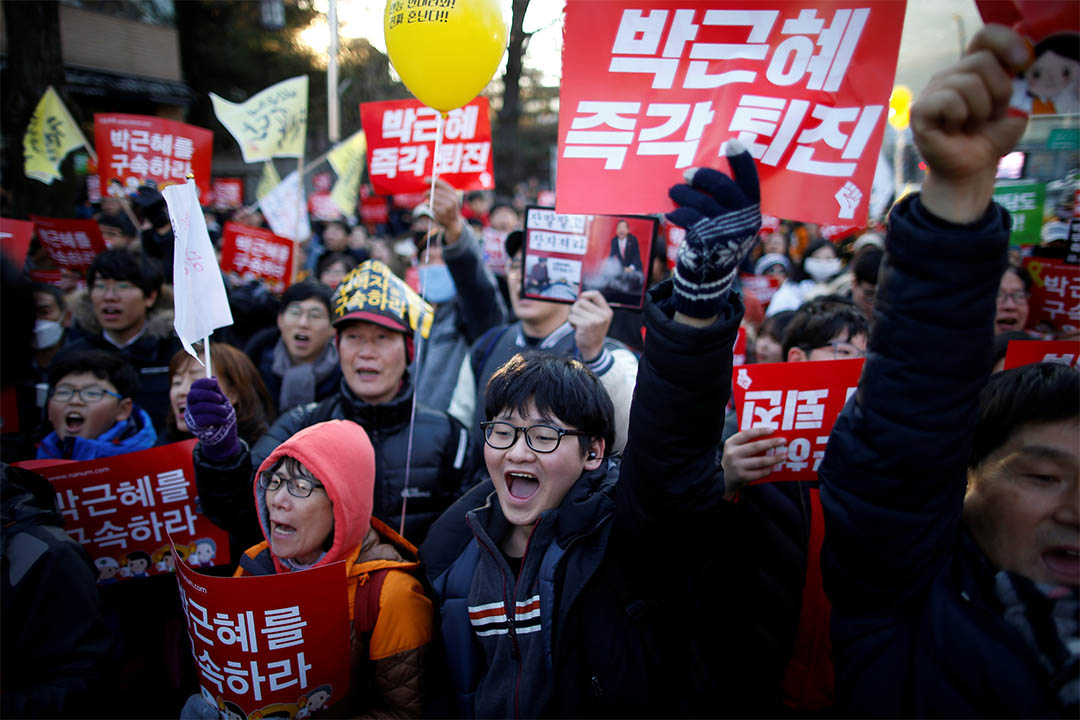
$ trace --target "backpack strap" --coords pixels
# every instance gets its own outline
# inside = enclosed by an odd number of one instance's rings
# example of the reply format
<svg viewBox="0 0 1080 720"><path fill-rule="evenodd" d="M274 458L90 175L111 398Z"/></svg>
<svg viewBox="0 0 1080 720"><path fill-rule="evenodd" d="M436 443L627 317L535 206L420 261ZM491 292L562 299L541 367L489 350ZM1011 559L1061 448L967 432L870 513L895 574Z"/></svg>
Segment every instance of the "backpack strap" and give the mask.
<svg viewBox="0 0 1080 720"><path fill-rule="evenodd" d="M378 617L381 592L386 575L390 568L383 568L370 573L366 582L362 584L358 583L355 593L354 608L354 628L356 632L370 635L373 631Z"/></svg>

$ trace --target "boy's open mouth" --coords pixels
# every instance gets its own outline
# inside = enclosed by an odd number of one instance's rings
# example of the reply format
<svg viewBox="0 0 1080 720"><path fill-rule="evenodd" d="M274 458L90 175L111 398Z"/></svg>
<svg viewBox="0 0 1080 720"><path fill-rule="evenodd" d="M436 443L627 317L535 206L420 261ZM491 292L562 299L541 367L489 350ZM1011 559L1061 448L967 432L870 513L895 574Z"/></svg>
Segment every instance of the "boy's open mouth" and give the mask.
<svg viewBox="0 0 1080 720"><path fill-rule="evenodd" d="M80 432L85 423L85 419L80 413L72 411L66 414L64 418L64 425L66 433L74 435Z"/></svg>
<svg viewBox="0 0 1080 720"><path fill-rule="evenodd" d="M527 500L534 496L538 491L540 486L539 480L533 474L518 472L509 472L505 474L505 480L508 493L516 499L523 500Z"/></svg>

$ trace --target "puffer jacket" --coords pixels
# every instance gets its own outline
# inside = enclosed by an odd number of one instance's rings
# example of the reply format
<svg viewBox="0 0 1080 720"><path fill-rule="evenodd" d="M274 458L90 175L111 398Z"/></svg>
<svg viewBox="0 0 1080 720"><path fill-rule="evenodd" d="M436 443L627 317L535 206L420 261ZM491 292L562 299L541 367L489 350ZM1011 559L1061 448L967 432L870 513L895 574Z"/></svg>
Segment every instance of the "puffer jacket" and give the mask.
<svg viewBox="0 0 1080 720"><path fill-rule="evenodd" d="M424 704L423 687L425 650L433 635L433 608L418 579L411 574L418 569L416 548L369 514L375 463L372 448L353 424L337 420L315 425L277 447L262 463L258 472L269 470L283 457L294 457L319 479L334 507L333 544L312 568L344 560L347 574L347 595L350 621L354 621L356 588L367 583L375 571L386 570L379 596L379 610L371 635L350 627L351 659L350 695L346 708L335 703L335 711L347 710L352 715L380 713L417 718ZM274 553L268 540L247 550L234 576L271 574L291 571ZM265 539L270 537L270 523L264 488L254 484L254 502Z"/></svg>
<svg viewBox="0 0 1080 720"><path fill-rule="evenodd" d="M67 459L81 461L115 456L148 449L154 446L156 435L148 414L136 405L128 419L118 422L114 426L95 438L87 438L71 436L61 440L54 430L45 437L38 448L37 459Z"/></svg>
<svg viewBox="0 0 1080 720"><path fill-rule="evenodd" d="M832 631L839 706L854 716L953 717L1055 717L1063 712L1034 650L1004 618L994 588L995 571L962 524L962 508L980 393L991 371L995 298L1005 265L1010 222L1008 212L994 204L979 221L962 227L929 216L918 196L908 197L892 209L867 358L858 390L835 423L819 473L827 530L822 559L825 587L833 606Z"/></svg>
<svg viewBox="0 0 1080 720"><path fill-rule="evenodd" d="M648 332L630 415L629 440L622 464L612 460L580 476L558 507L541 513L516 577L498 548L508 529L490 480L476 486L436 522L420 552L438 599L440 628L449 674L430 713L437 716L567 717L664 717L702 713L703 699L724 691L724 680L707 675L697 634L703 617L686 611L699 558L695 552L672 552L672 537L702 537L723 499L723 482L716 477L715 461L730 384L731 350L742 313L741 301L733 295L713 325L697 329L672 321L671 281L652 287L645 313Z"/></svg>
<svg viewBox="0 0 1080 720"><path fill-rule="evenodd" d="M417 403L409 469L409 487L404 487L413 392L406 374L406 381L395 398L386 403L373 405L356 398L343 378L339 393L322 401L295 408L279 418L250 449L241 441L242 449L235 457L219 463L208 461L197 444L193 455L197 485L203 509L209 519L232 534L245 546L259 542L261 532L251 499L253 472L274 449L298 431L313 424L333 419L351 420L365 429L375 449L374 515L392 527L398 526L404 504L406 515L404 536L411 541L421 541L431 523L471 484L472 460L466 429L450 416Z"/></svg>

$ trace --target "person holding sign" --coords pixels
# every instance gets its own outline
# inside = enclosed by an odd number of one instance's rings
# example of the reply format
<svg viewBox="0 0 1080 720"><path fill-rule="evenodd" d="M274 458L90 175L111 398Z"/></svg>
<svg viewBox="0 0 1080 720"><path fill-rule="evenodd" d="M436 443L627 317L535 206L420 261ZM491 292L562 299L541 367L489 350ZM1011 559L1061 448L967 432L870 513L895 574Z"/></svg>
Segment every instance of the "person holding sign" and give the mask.
<svg viewBox="0 0 1080 720"><path fill-rule="evenodd" d="M532 351L516 354L492 374L485 393L484 456L490 479L476 486L437 521L420 551L438 599L449 676L445 704L431 708L432 715L469 717L554 716L674 716L700 713L703 694L716 694L716 679L703 676L693 643L701 615L683 610L683 602L695 609L689 581L700 553L673 549L672 534L691 548L709 536L708 519L723 495L714 473L724 408L728 400L733 346L744 307L730 286L739 262L752 246L761 222L757 176L752 158L740 143L731 140L726 149L735 180L709 168L687 173L691 184L672 187L671 196L681 206L670 219L688 229L673 279L652 287L644 313L648 331L633 403L624 461L612 458L616 432L615 409L607 388L582 360L559 353Z"/></svg>
<svg viewBox="0 0 1080 720"><path fill-rule="evenodd" d="M1077 717L1079 687L1077 622L1080 575L1080 447L1080 375L1064 366L1037 364L998 374L990 380L996 297L1006 262L1010 222L1007 210L991 202L996 166L1024 134L1027 119L1007 112L1013 74L1031 63L1030 47L1012 29L988 24L974 37L964 58L932 79L910 113L915 142L930 171L920 193L909 195L892 209L868 355L858 388L835 424L819 473L827 530L822 556L825 587L833 606L832 633L839 706L852 715L924 717Z"/></svg>
<svg viewBox="0 0 1080 720"><path fill-rule="evenodd" d="M377 453L374 514L386 523L397 524L405 514L405 538L422 539L431 523L468 486L472 465L466 430L453 418L418 401L413 413L413 386L408 367L414 353L412 332L430 333L433 310L379 261L367 261L351 272L336 289L331 303L336 345L343 378L337 393L317 403L298 406L279 417L265 434L251 447L238 438L236 412L215 379L196 379L188 393L184 424L200 441L194 451L196 478L205 513L211 520L240 539L255 542L260 536L258 519L248 499L255 469L276 447L302 429L330 419L349 419L369 431Z"/></svg>
<svg viewBox="0 0 1080 720"><path fill-rule="evenodd" d="M351 697L345 702L333 697L335 711L351 717L383 712L395 717L419 717L423 705L424 651L433 634L433 608L418 579L411 574L418 568L416 548L372 515L376 474L374 449L362 427L346 420L333 420L306 427L278 446L258 467L254 492L256 509L264 541L245 551L235 577L300 571L337 562L344 562L352 628Z"/></svg>

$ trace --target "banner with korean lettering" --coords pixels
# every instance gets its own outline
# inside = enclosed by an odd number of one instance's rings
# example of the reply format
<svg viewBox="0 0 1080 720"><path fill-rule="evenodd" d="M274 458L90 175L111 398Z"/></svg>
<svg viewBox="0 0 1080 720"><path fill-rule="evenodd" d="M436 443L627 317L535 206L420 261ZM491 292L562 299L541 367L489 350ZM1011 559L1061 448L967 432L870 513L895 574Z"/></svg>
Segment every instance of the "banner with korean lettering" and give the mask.
<svg viewBox="0 0 1080 720"><path fill-rule="evenodd" d="M98 173L102 187L107 187L110 180L116 178L130 191L145 179L153 180L161 187L185 182L187 173L193 173L199 191L201 205L211 205L211 170L213 133L207 129L159 117L125 114L94 114L95 143L98 154Z"/></svg>
<svg viewBox="0 0 1080 720"><path fill-rule="evenodd" d="M176 567L181 599L203 699L223 717L255 718L262 717L306 718L316 716L349 694L350 658L350 635L345 565L341 562L303 571L268 575L225 578L197 574L182 562Z"/></svg>
<svg viewBox="0 0 1080 720"><path fill-rule="evenodd" d="M95 256L106 249L98 224L92 220L60 219L31 216L38 239L58 268L70 270L77 273L84 273L92 263Z"/></svg>
<svg viewBox="0 0 1080 720"><path fill-rule="evenodd" d="M0 218L0 252L8 256L9 260L15 264L20 270L24 264L32 238L34 228L33 223L25 221L6 218Z"/></svg>
<svg viewBox="0 0 1080 720"><path fill-rule="evenodd" d="M438 163L433 160L438 121L437 112L414 99L396 101L361 103L360 109L368 150L368 167L370 179L377 194L391 194L427 191L433 171L459 190L494 189L488 98L479 96L461 108L450 111L445 121Z"/></svg>
<svg viewBox="0 0 1080 720"><path fill-rule="evenodd" d="M566 7L559 124L557 210L567 213L652 213L672 210L667 187L682 181L683 169L693 166L724 167L722 143L738 136L757 160L762 187L762 209L769 214L825 224L864 224L893 82L906 2L809 2L805 0L778 0L772 3L692 0L676 3L650 0L632 5L595 0L577 0Z"/></svg>
<svg viewBox="0 0 1080 720"><path fill-rule="evenodd" d="M244 179L240 177L220 177L213 179L212 184L213 203L214 208L235 209L244 205Z"/></svg>
<svg viewBox="0 0 1080 720"><path fill-rule="evenodd" d="M1047 362L1062 364L1071 367L1076 367L1080 358L1080 342L1074 341L1015 340L1008 343L1003 369L1007 370L1030 364Z"/></svg>
<svg viewBox="0 0 1080 720"><path fill-rule="evenodd" d="M1029 301L1029 314L1027 327L1032 328L1044 323L1057 330L1080 329L1080 266L1069 264L1061 260L1037 257L1024 258L1023 264L1031 276L1032 284Z"/></svg>
<svg viewBox="0 0 1080 720"><path fill-rule="evenodd" d="M191 453L197 441L193 439L133 453L83 462L30 461L16 464L30 469L48 479L56 492L57 505L64 518L65 531L84 546L98 570L98 583L106 584L174 571L176 557L169 544L170 534L181 559L197 567L211 567L228 563L230 555L228 535L202 515L198 505Z"/></svg>
<svg viewBox="0 0 1080 720"><path fill-rule="evenodd" d="M224 227L221 250L221 268L223 272L235 274L245 282L254 279L262 280L271 292L281 293L290 285L294 241L278 236L269 230L228 222Z"/></svg>
<svg viewBox="0 0 1080 720"><path fill-rule="evenodd" d="M279 82L257 93L243 103L233 103L213 93L209 93L216 117L239 144L245 164L277 157L302 157L306 138L309 82L307 75L302 75Z"/></svg>
<svg viewBox="0 0 1080 720"><path fill-rule="evenodd" d="M994 201L1006 208L1009 212L1011 217L1010 245L1016 247L1023 245L1034 245L1040 243L1040 234L1043 222L1046 185L1040 182L1013 182L996 184L993 194Z"/></svg>
<svg viewBox="0 0 1080 720"><path fill-rule="evenodd" d="M772 426L776 432L769 437L783 437L788 443L769 453L775 455L786 454L787 461L774 469L764 482L815 480L833 426L847 399L855 392L864 361L860 359L803 362L798 364L778 363L745 365L733 367L733 395L739 431L762 426Z"/></svg>

